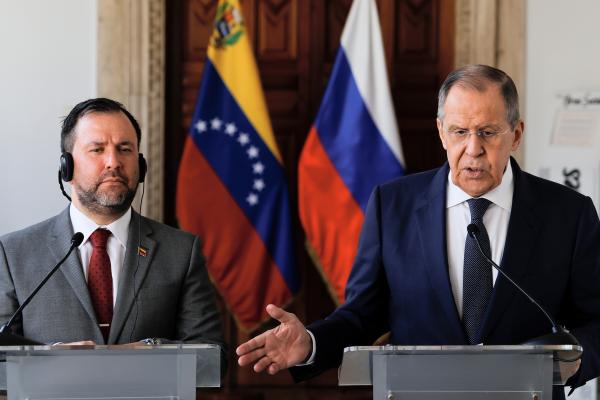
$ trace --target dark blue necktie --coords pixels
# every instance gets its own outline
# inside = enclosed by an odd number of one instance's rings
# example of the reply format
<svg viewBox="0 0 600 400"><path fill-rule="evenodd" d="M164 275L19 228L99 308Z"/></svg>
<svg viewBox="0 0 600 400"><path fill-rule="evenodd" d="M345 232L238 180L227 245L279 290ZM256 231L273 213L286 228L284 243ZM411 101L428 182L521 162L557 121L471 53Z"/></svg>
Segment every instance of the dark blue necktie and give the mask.
<svg viewBox="0 0 600 400"><path fill-rule="evenodd" d="M481 254L474 239L467 234L465 246L463 278L463 324L467 333L470 344L477 344L481 342L479 335L484 316L493 289L492 267ZM471 217L471 223L476 225L479 229L478 238L484 253L491 258L490 243L489 238L483 222L483 216L491 203L488 199L479 198L467 200L470 209Z"/></svg>

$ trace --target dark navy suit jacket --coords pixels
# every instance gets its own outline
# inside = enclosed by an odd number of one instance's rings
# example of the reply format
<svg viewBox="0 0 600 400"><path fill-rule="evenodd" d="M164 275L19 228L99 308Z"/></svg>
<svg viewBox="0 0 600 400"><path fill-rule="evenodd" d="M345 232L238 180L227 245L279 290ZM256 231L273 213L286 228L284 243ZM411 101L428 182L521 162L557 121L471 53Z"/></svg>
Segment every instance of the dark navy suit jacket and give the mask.
<svg viewBox="0 0 600 400"><path fill-rule="evenodd" d="M308 325L316 340L315 362L310 366L293 368L291 372L296 380L307 379L341 363L344 347L355 345L369 345L387 331L391 332L390 343L401 345L467 345L468 341L456 308L449 278L446 245L446 191L449 168L447 164L439 169L407 176L375 188L368 205L356 259L346 289L346 302L325 320ZM600 374L600 223L591 199L567 188L521 171L516 162L511 159L514 175L514 195L501 267L576 336L584 348L581 370L568 382L575 387ZM551 325L541 312L499 274L481 331L481 341L486 344L516 344L551 332Z"/></svg>

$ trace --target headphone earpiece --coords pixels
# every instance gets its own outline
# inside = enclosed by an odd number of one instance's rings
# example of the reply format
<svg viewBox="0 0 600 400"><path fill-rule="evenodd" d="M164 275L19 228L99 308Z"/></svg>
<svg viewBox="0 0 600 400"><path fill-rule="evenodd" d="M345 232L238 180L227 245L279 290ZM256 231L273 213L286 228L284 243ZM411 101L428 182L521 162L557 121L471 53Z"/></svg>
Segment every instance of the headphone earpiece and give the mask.
<svg viewBox="0 0 600 400"><path fill-rule="evenodd" d="M147 172L147 163L142 153L138 153L139 173L139 177L138 181L139 183L143 183L145 181L145 177Z"/></svg>
<svg viewBox="0 0 600 400"><path fill-rule="evenodd" d="M73 176L74 166L74 162L71 153L67 152L63 152L60 157L60 164L59 168L61 179L66 182L72 181ZM142 153L138 154L139 173L139 177L138 182L143 184L147 171L147 163Z"/></svg>
<svg viewBox="0 0 600 400"><path fill-rule="evenodd" d="M71 181L73 177L74 163L71 153L67 152L63 152L60 157L60 164L59 168L61 179L66 182Z"/></svg>

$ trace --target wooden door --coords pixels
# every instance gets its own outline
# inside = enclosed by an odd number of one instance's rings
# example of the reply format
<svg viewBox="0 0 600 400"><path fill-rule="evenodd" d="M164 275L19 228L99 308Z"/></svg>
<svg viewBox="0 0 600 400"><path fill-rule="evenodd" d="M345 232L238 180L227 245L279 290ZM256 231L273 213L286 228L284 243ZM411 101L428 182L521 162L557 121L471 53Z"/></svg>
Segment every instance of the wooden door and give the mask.
<svg viewBox="0 0 600 400"><path fill-rule="evenodd" d="M351 4L351 0L243 0L242 5L247 27L255 53L276 137L286 168L293 208L297 209L297 165L302 146L317 112L335 57L344 23ZM408 173L437 167L445 161L445 156L439 143L435 123L437 89L453 65L454 0L377 0L392 92ZM206 54L206 47L217 5L217 0L167 0L167 45L165 213L166 222L176 226L174 204L177 170L185 138L190 125ZM288 373L281 373L274 377L254 374L249 368L240 369L232 352L238 344L250 337L238 331L227 312L223 310L227 339L230 345L229 371L222 390L209 393L209 398L278 399L292 394L294 399L371 398L371 389L337 389L336 370L308 382L293 386ZM335 306L304 248L304 237L296 214L294 218L295 242L303 288L289 309L308 322L325 317Z"/></svg>

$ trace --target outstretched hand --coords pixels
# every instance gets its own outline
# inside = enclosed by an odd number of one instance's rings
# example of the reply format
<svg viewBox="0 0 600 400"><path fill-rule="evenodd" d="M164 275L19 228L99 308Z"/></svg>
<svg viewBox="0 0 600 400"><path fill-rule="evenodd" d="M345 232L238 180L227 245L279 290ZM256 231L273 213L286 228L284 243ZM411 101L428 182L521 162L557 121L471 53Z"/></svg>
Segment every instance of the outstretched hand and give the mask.
<svg viewBox="0 0 600 400"><path fill-rule="evenodd" d="M269 374L273 375L282 370L298 364L304 361L312 350L312 344L310 336L304 326L293 313L289 313L270 303L266 308L267 313L273 318L279 321L280 325L261 334L241 345L236 350L239 365L243 366L255 363L253 368L255 372L260 372L266 369Z"/></svg>

